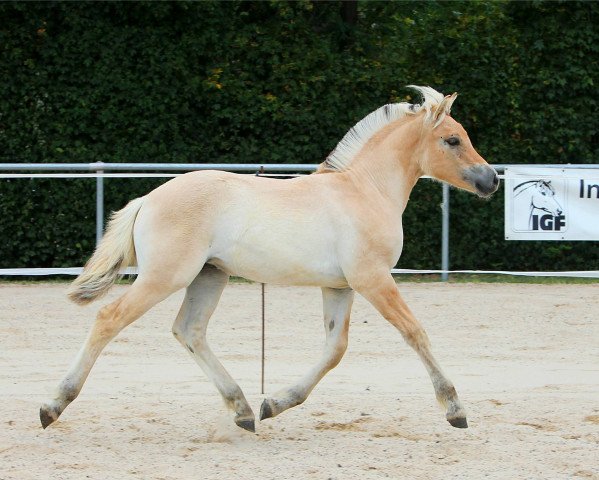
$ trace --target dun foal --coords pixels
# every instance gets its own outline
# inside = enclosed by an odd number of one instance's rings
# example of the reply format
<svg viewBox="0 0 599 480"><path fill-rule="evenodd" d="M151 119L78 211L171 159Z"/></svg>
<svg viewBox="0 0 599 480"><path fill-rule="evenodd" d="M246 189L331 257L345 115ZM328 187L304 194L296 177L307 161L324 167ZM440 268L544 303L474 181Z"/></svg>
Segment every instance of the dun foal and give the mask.
<svg viewBox="0 0 599 480"><path fill-rule="evenodd" d="M453 427L467 428L466 414L453 385L433 357L427 335L402 298L390 273L401 253L403 241L402 216L412 189L420 176L427 175L487 198L499 187L497 174L474 149L465 130L449 114L456 95L445 96L428 87L414 87L424 96L421 104L398 103L386 105L366 116L351 129L313 175L280 182L264 178L214 171L188 173L168 182L114 214L103 239L81 274L73 283L68 294L72 300L85 305L107 292L124 266L138 265L138 276L126 293L114 302L101 308L94 324L77 357L52 398L41 406L40 417L43 428L54 422L79 393L93 365L104 347L124 328L173 293L185 287L186 295L172 329L175 338L185 347L215 385L233 413L236 425L254 432L255 416L240 388L217 359L206 342L206 327L231 274L259 282L322 287L326 344L321 360L296 384L265 399L261 407L260 420L273 417L294 406L301 404L325 374L339 363L347 347L350 312L355 291L362 295L397 329L422 360L432 380L437 399L446 409L446 418Z"/></svg>

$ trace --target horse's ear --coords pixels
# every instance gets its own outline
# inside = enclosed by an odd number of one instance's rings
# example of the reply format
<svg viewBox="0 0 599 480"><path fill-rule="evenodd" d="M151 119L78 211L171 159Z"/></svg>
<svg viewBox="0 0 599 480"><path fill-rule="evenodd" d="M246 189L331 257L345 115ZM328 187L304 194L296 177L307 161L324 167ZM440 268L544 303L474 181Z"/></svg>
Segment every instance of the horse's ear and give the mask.
<svg viewBox="0 0 599 480"><path fill-rule="evenodd" d="M437 127L444 119L446 115L450 114L451 107L453 103L457 97L457 92L451 95L445 96L441 102L441 103L434 107L432 118L433 129Z"/></svg>
<svg viewBox="0 0 599 480"><path fill-rule="evenodd" d="M446 112L447 115L451 114L450 113L451 108L459 93L455 92L453 94L446 97L445 98L447 101L445 108Z"/></svg>

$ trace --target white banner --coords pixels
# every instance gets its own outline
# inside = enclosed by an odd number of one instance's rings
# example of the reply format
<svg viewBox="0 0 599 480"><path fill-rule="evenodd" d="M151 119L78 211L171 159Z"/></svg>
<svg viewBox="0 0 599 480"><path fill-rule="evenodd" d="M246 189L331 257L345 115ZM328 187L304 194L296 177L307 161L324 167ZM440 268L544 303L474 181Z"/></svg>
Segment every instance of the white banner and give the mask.
<svg viewBox="0 0 599 480"><path fill-rule="evenodd" d="M599 240L599 167L595 169L568 169L533 167L510 167L505 169L505 240Z"/></svg>

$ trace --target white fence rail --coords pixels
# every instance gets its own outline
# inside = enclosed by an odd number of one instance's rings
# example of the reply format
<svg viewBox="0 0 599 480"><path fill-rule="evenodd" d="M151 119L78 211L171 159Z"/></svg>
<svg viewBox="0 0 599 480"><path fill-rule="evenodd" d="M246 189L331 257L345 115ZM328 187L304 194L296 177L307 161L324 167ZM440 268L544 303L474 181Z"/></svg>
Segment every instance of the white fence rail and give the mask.
<svg viewBox="0 0 599 480"><path fill-rule="evenodd" d="M0 178L28 178L96 178L96 241L100 240L103 232L104 210L104 178L167 178L177 176L189 171L202 170L224 170L233 172L263 175L284 175L305 174L313 172L318 165L312 164L164 164L140 163L97 163L47 164L21 163L0 163ZM401 274L440 274L443 281L447 280L450 273L494 274L532 276L550 276L599 278L599 271L526 272L516 271L449 270L450 190L448 184L442 183L443 196L441 221L442 229L441 270L392 269L392 273ZM71 268L8 268L0 269L0 276L9 276L68 275L79 275L81 267ZM543 165L544 168L566 169L571 168L599 168L597 165ZM512 165L494 165L501 178L505 169ZM135 273L134 269L128 272Z"/></svg>

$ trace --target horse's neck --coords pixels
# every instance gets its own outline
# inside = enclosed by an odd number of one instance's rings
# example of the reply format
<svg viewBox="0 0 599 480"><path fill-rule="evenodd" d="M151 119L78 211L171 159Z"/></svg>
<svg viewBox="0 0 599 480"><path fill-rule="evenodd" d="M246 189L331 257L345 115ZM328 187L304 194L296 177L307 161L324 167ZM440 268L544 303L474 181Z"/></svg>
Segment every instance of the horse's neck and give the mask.
<svg viewBox="0 0 599 480"><path fill-rule="evenodd" d="M423 174L417 161L419 153L418 142L410 128L404 126L396 131L383 135L379 138L375 137L368 143L351 164L348 173L355 176L357 184L363 184L370 188L374 188L386 199L395 206L399 213L403 213L409 199L410 194L417 181Z"/></svg>

